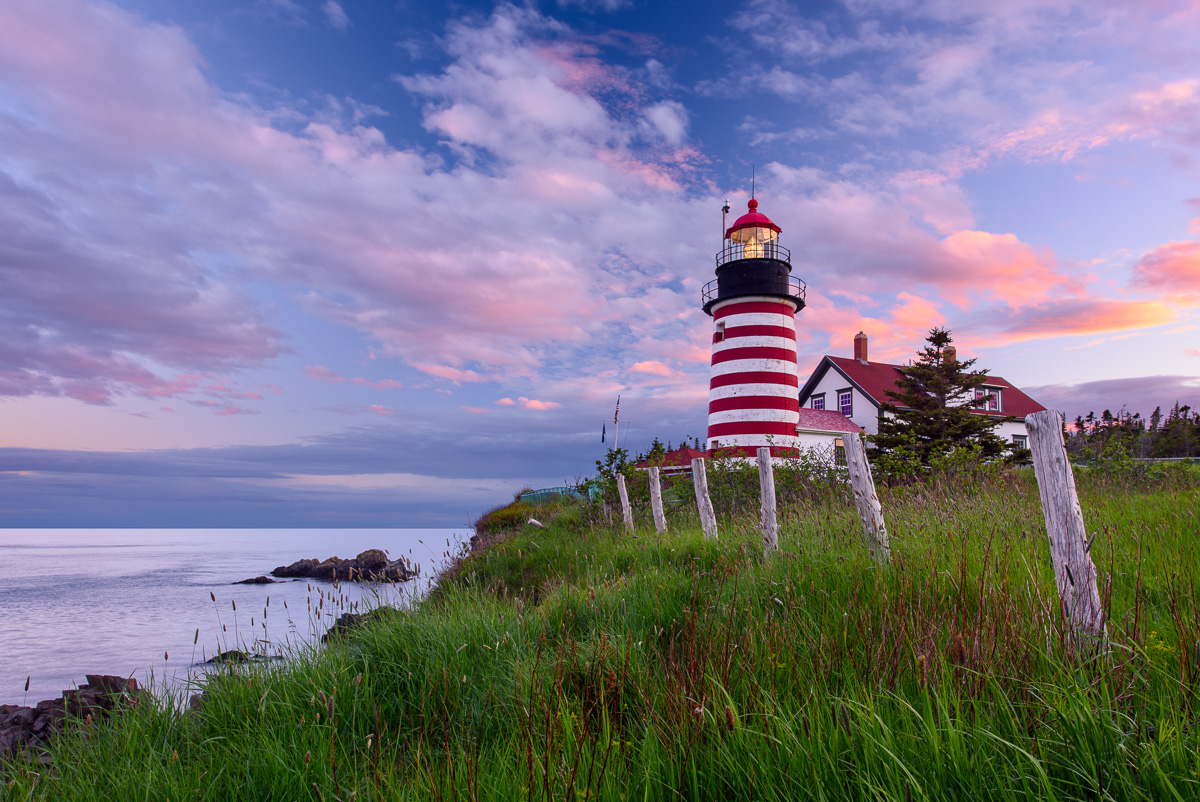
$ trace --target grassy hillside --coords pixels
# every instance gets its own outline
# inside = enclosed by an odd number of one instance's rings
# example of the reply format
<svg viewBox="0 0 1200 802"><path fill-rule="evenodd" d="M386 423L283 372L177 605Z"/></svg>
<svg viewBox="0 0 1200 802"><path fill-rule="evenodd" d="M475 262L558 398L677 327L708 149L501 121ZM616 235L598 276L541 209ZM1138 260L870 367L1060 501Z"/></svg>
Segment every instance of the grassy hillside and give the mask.
<svg viewBox="0 0 1200 802"><path fill-rule="evenodd" d="M1110 622L1108 651L1078 661L1066 655L1035 483L1029 471L964 472L881 493L897 561L883 570L870 560L846 492L815 481L788 495L779 553L763 559L752 511L734 503L716 542L703 540L686 499L672 510L666 537L647 527L630 536L603 523L599 512L576 504L537 510L551 528L489 532L420 608L381 617L338 645L271 667L238 667L212 683L201 711L183 715L150 704L129 712L120 723L56 742L47 765L9 767L5 794L14 799L688 799L1190 799L1200 797L1200 585L1200 499L1194 470L1149 477L1137 474L1084 474L1078 480Z"/></svg>

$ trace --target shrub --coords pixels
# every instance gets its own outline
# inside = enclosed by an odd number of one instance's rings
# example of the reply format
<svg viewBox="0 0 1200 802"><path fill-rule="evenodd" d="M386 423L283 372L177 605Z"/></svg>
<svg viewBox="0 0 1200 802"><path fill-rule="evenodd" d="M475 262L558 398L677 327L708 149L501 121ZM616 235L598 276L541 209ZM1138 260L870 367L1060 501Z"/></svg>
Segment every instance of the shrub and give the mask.
<svg viewBox="0 0 1200 802"><path fill-rule="evenodd" d="M474 527L477 534L491 534L503 531L518 529L525 525L531 515L532 507L524 502L515 501L509 504L501 506L488 511L475 522Z"/></svg>

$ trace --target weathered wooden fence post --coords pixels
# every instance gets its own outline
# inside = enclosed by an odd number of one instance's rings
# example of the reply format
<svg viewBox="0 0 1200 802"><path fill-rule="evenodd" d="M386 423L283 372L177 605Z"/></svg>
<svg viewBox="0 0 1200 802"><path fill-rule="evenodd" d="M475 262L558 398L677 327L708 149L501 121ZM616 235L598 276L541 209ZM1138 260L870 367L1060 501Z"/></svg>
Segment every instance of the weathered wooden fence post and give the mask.
<svg viewBox="0 0 1200 802"><path fill-rule="evenodd" d="M697 505L703 532L707 539L716 539L718 535L717 523L715 514L708 490L704 458L694 458L691 463L694 487Z"/></svg>
<svg viewBox="0 0 1200 802"><path fill-rule="evenodd" d="M866 454L865 445L859 433L851 433L843 436L844 448L852 491L864 530L870 553L881 563L891 562L890 544L879 500Z"/></svg>
<svg viewBox="0 0 1200 802"><path fill-rule="evenodd" d="M1091 543L1087 537L1072 471L1062 435L1063 416L1055 410L1044 410L1025 417L1043 510L1053 566L1063 615L1071 634L1071 648L1077 648L1084 637L1100 641L1106 635L1104 613L1097 585L1097 571L1090 555Z"/></svg>
<svg viewBox="0 0 1200 802"><path fill-rule="evenodd" d="M757 448L757 456L760 484L761 506L761 527L765 552L769 553L778 550L778 529L776 511L776 497L770 448Z"/></svg>
<svg viewBox="0 0 1200 802"><path fill-rule="evenodd" d="M660 481L660 472L658 467L649 467L648 472L648 477L650 488L651 505L655 527L658 533L665 533L667 529L663 505Z"/></svg>
<svg viewBox="0 0 1200 802"><path fill-rule="evenodd" d="M625 478L623 474L618 473L616 478L618 491L621 504L624 523L629 532L634 532L634 526L631 507L626 487Z"/></svg>

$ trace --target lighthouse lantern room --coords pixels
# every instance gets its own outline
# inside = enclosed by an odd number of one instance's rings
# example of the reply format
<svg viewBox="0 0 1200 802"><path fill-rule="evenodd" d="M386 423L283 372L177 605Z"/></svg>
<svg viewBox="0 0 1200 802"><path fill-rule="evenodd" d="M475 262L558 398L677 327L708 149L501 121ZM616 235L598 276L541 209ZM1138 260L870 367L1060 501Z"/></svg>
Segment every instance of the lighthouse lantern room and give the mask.
<svg viewBox="0 0 1200 802"><path fill-rule="evenodd" d="M797 429L799 414L795 314L805 306L805 284L791 275L790 252L779 244L780 227L759 211L757 200L748 201L748 211L724 232L723 248L716 256L716 279L706 284L702 292L703 309L714 319L709 401L708 448L743 456L754 456L758 447L770 447L776 457L798 446Z"/></svg>

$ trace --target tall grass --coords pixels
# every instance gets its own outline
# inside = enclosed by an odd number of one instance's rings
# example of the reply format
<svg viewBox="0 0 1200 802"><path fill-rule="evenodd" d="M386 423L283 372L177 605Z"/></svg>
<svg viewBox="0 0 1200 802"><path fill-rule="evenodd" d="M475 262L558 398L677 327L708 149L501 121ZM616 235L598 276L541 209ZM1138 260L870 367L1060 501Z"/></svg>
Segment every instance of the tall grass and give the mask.
<svg viewBox="0 0 1200 802"><path fill-rule="evenodd" d="M836 486L793 495L781 513L781 552L764 560L752 514L730 503L717 542L702 539L686 502L671 506L670 534L659 537L647 523L633 536L599 523L581 506L538 508L551 530L522 529L489 537L487 546L464 558L424 605L378 620L335 647L301 653L284 665L234 666L211 682L201 710L179 716L169 702L129 710L117 723L54 742L45 765L10 765L5 793L16 799L704 799L1188 799L1200 796L1198 518L1197 474L1180 471L1141 480L1087 473L1078 480L1110 624L1107 649L1076 659L1068 658L1032 473L990 469L941 475L924 484L882 489L882 500L893 542L895 565L882 569L866 554L855 510Z"/></svg>

